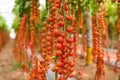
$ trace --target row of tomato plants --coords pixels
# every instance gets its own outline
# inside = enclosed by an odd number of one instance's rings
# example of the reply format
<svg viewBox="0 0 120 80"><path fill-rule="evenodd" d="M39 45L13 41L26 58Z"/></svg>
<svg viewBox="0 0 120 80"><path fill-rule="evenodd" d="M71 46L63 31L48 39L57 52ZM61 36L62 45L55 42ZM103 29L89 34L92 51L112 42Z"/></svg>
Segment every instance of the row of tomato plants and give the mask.
<svg viewBox="0 0 120 80"><path fill-rule="evenodd" d="M36 26L40 24L40 14L39 7L40 5L38 0L30 0L30 13L25 12L23 16L22 17L20 25L19 30L16 34L17 34L15 41L16 42L14 50L15 55L18 61L22 63L22 71L24 72L28 71L29 72L29 76L28 80L35 80L33 79L42 80L46 80L46 73L47 73L49 69L51 69L55 74L55 80L68 80L66 79L74 77L76 59L77 53L76 54L77 49L78 39L77 26L82 29L83 28L83 24L82 13L80 9L80 7L78 7L78 18L76 21L75 8L77 8L73 6L68 4L69 2L62 0L49 0L49 8L48 12L49 14L44 22L42 23L44 27L40 30L36 30ZM107 28L104 20L104 17L106 13L106 5L105 7L98 9L96 15L93 15L92 25L93 33L93 49L92 54L93 52L93 58L96 59L97 68L96 75L98 80L100 80L102 76L106 75L105 74L104 55L105 53L102 47L102 39L104 35L106 35L105 29ZM37 58L39 54L43 58L41 59ZM50 67L50 64L54 64L54 67L51 68ZM99 1L101 2L99 3L103 2L103 6L104 5L104 1ZM85 34L83 31L83 35L85 36ZM101 4L97 5L100 6Z"/></svg>
<svg viewBox="0 0 120 80"><path fill-rule="evenodd" d="M2 49L4 46L9 40L9 32L7 32L1 28L0 29L0 51L1 53Z"/></svg>
<svg viewBox="0 0 120 80"><path fill-rule="evenodd" d="M54 65L54 67L52 69L53 72L55 72L55 80L67 80L70 76L70 78L73 77L74 68L75 64L76 53L76 37L71 37L71 34L74 33L76 34L75 27L72 27L75 25L73 18L73 15L69 14L68 11L68 6L66 2L64 1L58 0L56 1L50 0L51 7L50 8L50 14L46 21L47 22L43 22L44 27L42 30L41 37L40 39L36 38L35 28L35 24L39 24L39 8L39 4L37 0L31 0L30 5L30 17L29 19L27 18L27 14L24 14L22 20L21 18L21 22L18 35L16 35L20 37L16 37L15 41L18 41L18 46L16 44L15 47L20 47L19 48L19 50L17 49L15 49L15 54L19 62L22 62L22 70L25 71L28 69L28 65L29 63L33 64L32 67L29 72L29 76L28 80L38 79L43 80L47 79L46 78L46 74L48 70L51 63L55 64ZM36 45L37 39L41 41L40 45L41 47L40 56L41 54L42 59L39 59L36 52L37 51L35 47L37 47L38 44L37 43ZM26 27L27 23L28 20L30 21L30 32L28 31ZM31 55L28 55L25 51L30 47ZM70 23L68 26L66 23ZM73 23L73 26L69 25Z"/></svg>

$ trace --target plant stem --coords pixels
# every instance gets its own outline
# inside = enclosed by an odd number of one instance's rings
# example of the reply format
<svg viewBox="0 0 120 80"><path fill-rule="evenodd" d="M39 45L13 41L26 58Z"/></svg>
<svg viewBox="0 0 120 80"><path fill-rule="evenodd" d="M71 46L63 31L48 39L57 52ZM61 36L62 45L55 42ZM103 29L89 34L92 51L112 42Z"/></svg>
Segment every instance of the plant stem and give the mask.
<svg viewBox="0 0 120 80"><path fill-rule="evenodd" d="M59 79L58 78L58 72L56 70L55 75L55 80ZM54 58L55 64L57 63L57 57Z"/></svg>

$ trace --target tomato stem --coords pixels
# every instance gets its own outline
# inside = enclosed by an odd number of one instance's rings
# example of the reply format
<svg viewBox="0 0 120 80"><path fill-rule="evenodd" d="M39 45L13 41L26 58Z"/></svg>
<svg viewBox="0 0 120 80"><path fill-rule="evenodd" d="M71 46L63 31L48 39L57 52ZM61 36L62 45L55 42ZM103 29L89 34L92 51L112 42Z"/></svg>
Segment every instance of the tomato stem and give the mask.
<svg viewBox="0 0 120 80"><path fill-rule="evenodd" d="M55 80L59 79L58 78L58 72L56 70L55 75ZM57 57L54 57L55 64L57 64Z"/></svg>

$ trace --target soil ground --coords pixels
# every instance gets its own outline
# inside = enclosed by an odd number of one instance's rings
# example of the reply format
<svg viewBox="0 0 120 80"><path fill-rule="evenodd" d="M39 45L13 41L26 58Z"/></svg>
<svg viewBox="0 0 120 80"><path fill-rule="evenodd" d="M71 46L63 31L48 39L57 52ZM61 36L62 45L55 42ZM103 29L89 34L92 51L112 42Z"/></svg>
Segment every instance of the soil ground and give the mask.
<svg viewBox="0 0 120 80"><path fill-rule="evenodd" d="M4 47L1 53L0 54L0 80L27 80L27 78L28 74L26 73L23 74L19 68L17 69L13 69L15 64L17 64L17 62L15 58L13 53L12 52L13 46L12 48L13 44L13 42L11 39ZM96 66L93 62L93 64L89 66L85 66L85 59L78 58L77 64L77 68L82 71L85 75L82 77L80 75L76 75L77 80L95 80L94 78ZM119 72L115 72L113 71L113 67L109 66L106 66L106 76L102 78L104 79L101 80L120 80L120 79L118 79L120 74L120 70Z"/></svg>
<svg viewBox="0 0 120 80"><path fill-rule="evenodd" d="M12 52L13 46L13 42L11 39L4 47L2 50L2 52L0 54L0 80L27 80L26 76L27 78L27 74L23 74L20 70L21 69L13 69L15 65L16 63L17 65L16 58L15 60L14 56Z"/></svg>
<svg viewBox="0 0 120 80"><path fill-rule="evenodd" d="M95 78L96 64L93 63L93 64L86 66L85 63L85 59L79 59L77 62L78 66L77 64L77 69L81 70L85 76L84 76L81 78L78 74L77 76L78 80L97 80ZM120 70L117 71L119 72L115 72L114 73L113 68L112 66L106 66L106 76L101 79L102 80L120 80L119 78L120 74Z"/></svg>

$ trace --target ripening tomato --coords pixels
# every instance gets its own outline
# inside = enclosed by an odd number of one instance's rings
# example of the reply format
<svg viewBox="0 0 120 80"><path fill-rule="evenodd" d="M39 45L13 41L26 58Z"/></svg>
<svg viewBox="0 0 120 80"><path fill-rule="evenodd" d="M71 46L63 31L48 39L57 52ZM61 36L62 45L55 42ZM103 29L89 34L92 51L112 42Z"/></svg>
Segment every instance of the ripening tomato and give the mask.
<svg viewBox="0 0 120 80"><path fill-rule="evenodd" d="M64 68L67 69L68 67L67 63L65 66L64 64Z"/></svg>
<svg viewBox="0 0 120 80"><path fill-rule="evenodd" d="M67 49L64 49L63 52L66 53L67 51Z"/></svg>
<svg viewBox="0 0 120 80"><path fill-rule="evenodd" d="M69 62L65 59L64 58L63 63L67 63Z"/></svg>
<svg viewBox="0 0 120 80"><path fill-rule="evenodd" d="M51 41L51 37L47 37L47 41Z"/></svg>
<svg viewBox="0 0 120 80"><path fill-rule="evenodd" d="M43 52L46 52L48 50L44 49L43 48Z"/></svg>
<svg viewBox="0 0 120 80"><path fill-rule="evenodd" d="M44 21L43 24L45 26L48 24Z"/></svg>
<svg viewBox="0 0 120 80"><path fill-rule="evenodd" d="M47 33L47 36L50 36L51 34L51 32L49 30Z"/></svg>
<svg viewBox="0 0 120 80"><path fill-rule="evenodd" d="M73 28L71 27L69 27L65 30L68 32L73 32Z"/></svg>
<svg viewBox="0 0 120 80"><path fill-rule="evenodd" d="M60 4L58 3L56 3L56 7L59 8L60 8Z"/></svg>
<svg viewBox="0 0 120 80"><path fill-rule="evenodd" d="M50 29L52 29L54 27L51 25L46 26Z"/></svg>
<svg viewBox="0 0 120 80"><path fill-rule="evenodd" d="M64 33L63 32L60 36L64 38L65 36L66 38L66 34Z"/></svg>
<svg viewBox="0 0 120 80"><path fill-rule="evenodd" d="M61 3L61 0L57 0L56 3L59 4Z"/></svg>
<svg viewBox="0 0 120 80"><path fill-rule="evenodd" d="M56 11L57 9L56 5L55 7L54 5L52 8L53 11Z"/></svg>
<svg viewBox="0 0 120 80"><path fill-rule="evenodd" d="M57 29L53 31L54 36L59 36L60 34L60 30Z"/></svg>
<svg viewBox="0 0 120 80"><path fill-rule="evenodd" d="M54 73L56 71L55 67L53 67L52 70Z"/></svg>
<svg viewBox="0 0 120 80"><path fill-rule="evenodd" d="M38 60L41 62L39 63L44 63L46 61L43 59Z"/></svg>
<svg viewBox="0 0 120 80"><path fill-rule="evenodd" d="M68 7L67 2L64 7L65 11L68 11Z"/></svg>
<svg viewBox="0 0 120 80"><path fill-rule="evenodd" d="M73 17L70 15L71 16L67 15L66 18L66 20L70 21L73 20Z"/></svg>
<svg viewBox="0 0 120 80"><path fill-rule="evenodd" d="M74 52L69 52L69 55L72 56L74 55Z"/></svg>
<svg viewBox="0 0 120 80"><path fill-rule="evenodd" d="M74 68L69 68L69 72L73 72L74 70Z"/></svg>
<svg viewBox="0 0 120 80"><path fill-rule="evenodd" d="M44 74L45 70L45 69L43 68L41 69Z"/></svg>
<svg viewBox="0 0 120 80"><path fill-rule="evenodd" d="M63 74L63 70L58 70L59 75L60 74Z"/></svg>
<svg viewBox="0 0 120 80"><path fill-rule="evenodd" d="M67 72L69 71L65 70L64 69L63 74L67 74Z"/></svg>
<svg viewBox="0 0 120 80"><path fill-rule="evenodd" d="M61 50L57 50L56 55L58 57L62 55L62 51Z"/></svg>
<svg viewBox="0 0 120 80"><path fill-rule="evenodd" d="M57 50L58 49L62 49L62 43L61 45L60 43L56 45Z"/></svg>
<svg viewBox="0 0 120 80"><path fill-rule="evenodd" d="M30 76L28 79L29 80L33 80ZM61 80L61 79L60 78L60 80Z"/></svg>
<svg viewBox="0 0 120 80"><path fill-rule="evenodd" d="M48 31L47 30L46 27L42 28L43 33L44 32Z"/></svg>
<svg viewBox="0 0 120 80"><path fill-rule="evenodd" d="M61 76L57 79L59 80L63 80L62 76Z"/></svg>
<svg viewBox="0 0 120 80"><path fill-rule="evenodd" d="M70 62L69 64L71 67L75 66L75 63L74 62Z"/></svg>
<svg viewBox="0 0 120 80"><path fill-rule="evenodd" d="M47 46L51 46L51 43L49 42L48 41Z"/></svg>
<svg viewBox="0 0 120 80"><path fill-rule="evenodd" d="M58 37L57 41L58 43L62 43L63 41L63 37Z"/></svg>
<svg viewBox="0 0 120 80"><path fill-rule="evenodd" d="M58 21L58 26L64 26L65 24L65 22L61 21L59 23Z"/></svg>
<svg viewBox="0 0 120 80"><path fill-rule="evenodd" d="M54 18L50 17L49 16L48 21L53 21L53 19Z"/></svg>
<svg viewBox="0 0 120 80"><path fill-rule="evenodd" d="M65 47L67 46L67 43L65 42L63 42L62 46Z"/></svg>
<svg viewBox="0 0 120 80"><path fill-rule="evenodd" d="M72 43L73 41L73 39L72 38L68 38L67 41L68 43Z"/></svg>
<svg viewBox="0 0 120 80"><path fill-rule="evenodd" d="M41 47L45 48L48 46L44 45Z"/></svg>
<svg viewBox="0 0 120 80"><path fill-rule="evenodd" d="M44 39L43 38L42 43L46 43L46 40Z"/></svg>
<svg viewBox="0 0 120 80"><path fill-rule="evenodd" d="M58 19L58 20L62 20L63 18L63 16L61 14Z"/></svg>
<svg viewBox="0 0 120 80"><path fill-rule="evenodd" d="M59 67L55 67L55 70L58 71L61 69Z"/></svg>
<svg viewBox="0 0 120 80"><path fill-rule="evenodd" d="M55 24L52 26L55 28L57 28L57 25Z"/></svg>
<svg viewBox="0 0 120 80"><path fill-rule="evenodd" d="M55 1L53 0L49 0L51 3Z"/></svg>
<svg viewBox="0 0 120 80"><path fill-rule="evenodd" d="M71 50L75 47L71 45L72 46L67 47Z"/></svg>
<svg viewBox="0 0 120 80"><path fill-rule="evenodd" d="M58 67L61 67L63 65L62 62L58 61L57 64Z"/></svg>
<svg viewBox="0 0 120 80"><path fill-rule="evenodd" d="M44 53L42 53L42 57L45 58L46 54Z"/></svg>
<svg viewBox="0 0 120 80"><path fill-rule="evenodd" d="M44 37L47 35L44 33L43 32L41 36Z"/></svg>
<svg viewBox="0 0 120 80"><path fill-rule="evenodd" d="M72 72L70 75L69 73L69 77L72 78L74 76Z"/></svg>
<svg viewBox="0 0 120 80"><path fill-rule="evenodd" d="M30 21L33 22L34 21L34 17L30 17Z"/></svg>
<svg viewBox="0 0 120 80"><path fill-rule="evenodd" d="M47 52L49 56L50 55L53 53L50 51Z"/></svg>
<svg viewBox="0 0 120 80"><path fill-rule="evenodd" d="M50 46L46 49L49 51L53 50L52 49Z"/></svg>

